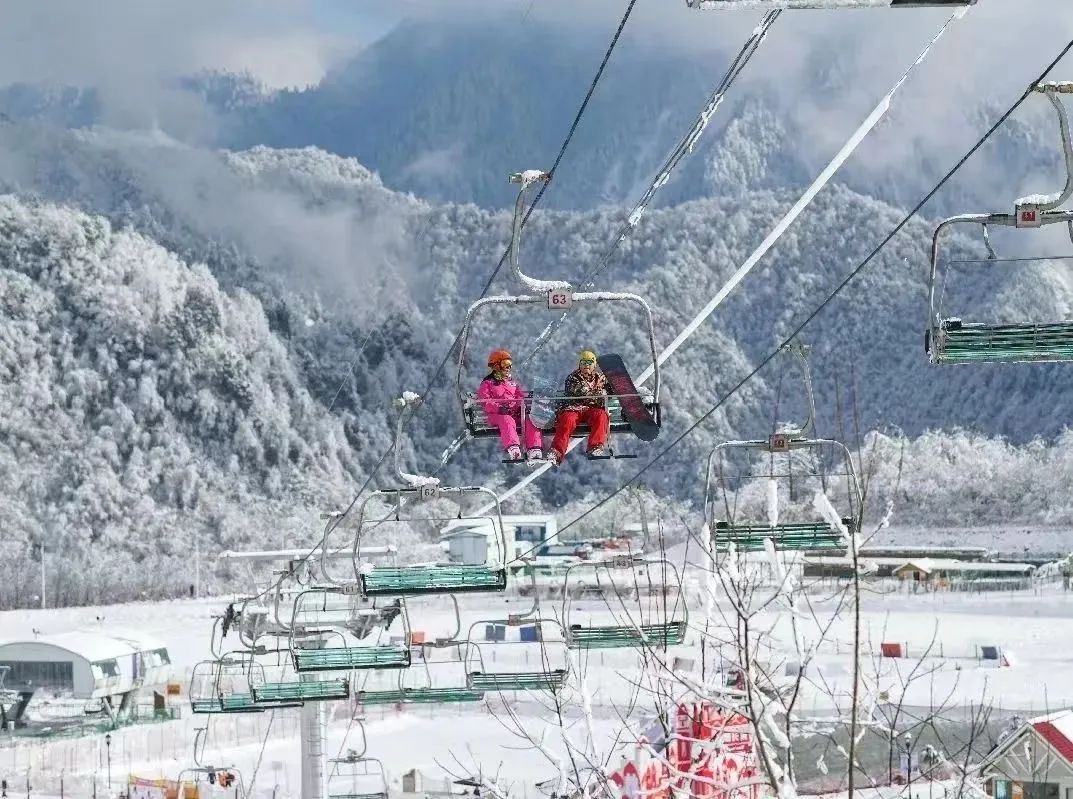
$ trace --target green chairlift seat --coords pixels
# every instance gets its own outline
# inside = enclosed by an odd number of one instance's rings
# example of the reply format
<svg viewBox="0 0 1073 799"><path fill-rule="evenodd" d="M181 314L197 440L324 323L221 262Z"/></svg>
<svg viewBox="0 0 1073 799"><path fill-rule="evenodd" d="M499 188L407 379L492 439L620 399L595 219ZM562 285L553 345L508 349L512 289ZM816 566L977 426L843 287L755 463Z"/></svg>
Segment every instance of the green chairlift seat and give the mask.
<svg viewBox="0 0 1073 799"><path fill-rule="evenodd" d="M932 362L953 364L966 363L1003 363L1049 361L1073 361L1073 321L1035 324L999 324L967 323L957 319L941 320L938 328L932 328L926 337L926 347Z"/></svg>
<svg viewBox="0 0 1073 799"><path fill-rule="evenodd" d="M237 694L219 699L203 699L191 701L191 711L197 714L260 713L269 708L265 705L254 705L251 695L241 695Z"/></svg>
<svg viewBox="0 0 1073 799"><path fill-rule="evenodd" d="M252 694L233 694L228 696L221 696L220 700L220 704L224 712L261 712L265 707L264 705L258 706L255 703Z"/></svg>
<svg viewBox="0 0 1073 799"><path fill-rule="evenodd" d="M411 567L376 567L360 575L361 589L364 596L423 595L505 591L507 583L507 574L504 568L496 569L481 565L435 565Z"/></svg>
<svg viewBox="0 0 1073 799"><path fill-rule="evenodd" d="M566 644L572 649L600 649L636 647L642 644L653 646L666 646L683 644L687 625L684 620L653 624L642 624L638 626L593 626L571 625L567 631Z"/></svg>
<svg viewBox="0 0 1073 799"><path fill-rule="evenodd" d="M447 687L438 688L410 688L370 691L359 691L355 694L357 703L368 705L399 704L424 704L478 702L484 698L484 692L467 688Z"/></svg>
<svg viewBox="0 0 1073 799"><path fill-rule="evenodd" d="M200 662L193 668L188 695L192 713L200 714L260 713L268 709L286 707L299 707L303 703L299 701L271 701L255 702L251 692L246 663L248 652L232 653L220 659ZM231 657L234 653L243 657Z"/></svg>
<svg viewBox="0 0 1073 799"><path fill-rule="evenodd" d="M562 688L566 678L566 669L558 669L553 671L541 672L494 673L470 672L467 678L467 685L472 689L484 691L502 691L539 690L555 692Z"/></svg>
<svg viewBox="0 0 1073 799"><path fill-rule="evenodd" d="M829 551L846 550L847 543L841 532L826 522L795 522L780 524L773 527L765 524L732 524L719 520L715 526L713 541L715 552L726 552L732 542L739 552L756 552L764 550L764 539L771 538L777 551Z"/></svg>
<svg viewBox="0 0 1073 799"><path fill-rule="evenodd" d="M350 686L348 678L317 681L289 682L269 682L251 685L254 702L259 705L267 702L287 702L330 701L346 699L350 696Z"/></svg>
<svg viewBox="0 0 1073 799"><path fill-rule="evenodd" d="M260 713L270 709L300 707L302 702L269 702L255 703L252 694L239 694L223 695L217 699L204 699L192 701L191 706L192 712L196 714L224 714L247 713Z"/></svg>
<svg viewBox="0 0 1073 799"><path fill-rule="evenodd" d="M373 669L395 669L408 668L411 663L411 653L409 647L394 645L337 648L299 649L291 650L296 671L302 673L325 671Z"/></svg>

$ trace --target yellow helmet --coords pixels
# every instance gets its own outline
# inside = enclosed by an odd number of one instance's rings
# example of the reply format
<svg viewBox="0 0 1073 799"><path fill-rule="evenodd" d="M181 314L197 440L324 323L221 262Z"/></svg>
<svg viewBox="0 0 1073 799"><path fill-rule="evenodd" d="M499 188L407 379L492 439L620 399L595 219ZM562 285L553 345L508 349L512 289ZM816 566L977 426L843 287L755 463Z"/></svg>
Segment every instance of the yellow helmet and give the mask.
<svg viewBox="0 0 1073 799"><path fill-rule="evenodd" d="M590 360L595 363L597 359L597 357L595 353L586 349L579 354L579 361Z"/></svg>

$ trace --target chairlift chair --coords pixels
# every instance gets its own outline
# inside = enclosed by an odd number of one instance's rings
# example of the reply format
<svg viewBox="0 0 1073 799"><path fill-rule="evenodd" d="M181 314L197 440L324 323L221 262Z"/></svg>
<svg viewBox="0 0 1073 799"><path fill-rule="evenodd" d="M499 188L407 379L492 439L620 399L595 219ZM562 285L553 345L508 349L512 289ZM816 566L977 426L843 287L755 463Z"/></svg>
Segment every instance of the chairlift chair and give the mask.
<svg viewBox="0 0 1073 799"><path fill-rule="evenodd" d="M1015 264L1048 258L1002 258L997 255L988 237L988 226L997 226L1018 229L1032 229L1064 223L1073 242L1073 210L1060 208L1073 194L1073 145L1067 113L1060 96L1073 93L1073 81L1039 83L1034 89L1048 98L1058 115L1066 172L1066 183L1062 190L1050 195L1033 195L1015 200L1014 213L963 214L941 221L933 234L929 280L929 326L925 334L925 350L932 364L1042 362L1065 362L1073 360L1073 320L1069 319L1043 323L970 321L943 314L939 275L939 245L941 233L955 225L980 225L988 255L986 259L947 261L947 265L974 264Z"/></svg>
<svg viewBox="0 0 1073 799"><path fill-rule="evenodd" d="M350 677L318 679L306 673L299 674L295 671L291 658L285 658L272 667L275 679L268 679L265 664L253 660L249 665L249 684L254 704L259 706L282 702L301 702L334 701L346 699L350 696Z"/></svg>
<svg viewBox="0 0 1073 799"><path fill-rule="evenodd" d="M830 554L844 554L849 545L848 536L854 534L856 513L861 506L861 495L848 449L840 442L832 439L803 438L777 433L765 440L731 441L720 443L709 455L705 483L705 517L714 552L727 553L732 546L738 552L759 552L765 549L765 540L770 539L776 551L797 551ZM810 490L821 490L827 495L826 482L835 478L844 478L851 511L849 515L840 517L838 525L815 510L816 518L808 520L786 520L778 510L773 520L743 519L731 497L736 489L753 480L764 480L777 498L780 485L787 485L793 493L793 481L809 484ZM737 458L749 460L758 453L767 455L768 469L754 474L749 463L743 471L731 471L729 467ZM827 466L830 461L838 466Z"/></svg>
<svg viewBox="0 0 1073 799"><path fill-rule="evenodd" d="M248 674L252 653L235 651L213 660L201 661L194 666L188 693L193 714L204 714L260 713L267 709L301 706L301 702L284 701L255 703L251 692Z"/></svg>
<svg viewBox="0 0 1073 799"><path fill-rule="evenodd" d="M403 424L407 408L415 408L422 401L418 395L407 392L395 403L402 408L395 430L395 473L403 487L377 490L364 497L360 503L351 555L353 582L349 583L365 597L448 594L476 592L500 592L506 590L507 576L504 564L506 551L500 502L496 492L477 486L441 486L437 478L409 474L403 471L399 455ZM394 522L402 522L404 500L408 508L422 503L452 497L459 503L458 511L451 518L462 519L461 499L474 494L484 494L493 500L494 516L473 518L488 520L499 525L495 535L490 536L496 543L495 553L483 564L432 563L428 564L378 567L363 559L362 542L368 527L392 523L389 517L372 521L367 519L369 504L375 500L386 500L386 504L394 507ZM334 519L329 521L319 547L323 558L328 553L331 534L338 522ZM406 522L429 521L442 521L447 518L443 514L407 515ZM345 584L328 575L335 585Z"/></svg>
<svg viewBox="0 0 1073 799"><path fill-rule="evenodd" d="M338 625L328 625L317 620L312 632L307 627L295 625L291 628L290 649L295 669L298 673L332 671L344 671L370 669L401 669L409 667L411 662L410 637L406 613L402 613L404 629L401 644L349 644L346 635L338 629ZM294 620L304 619L310 605L325 604L329 596L347 596L340 587L322 587L304 590L295 598Z"/></svg>
<svg viewBox="0 0 1073 799"><path fill-rule="evenodd" d="M539 617L523 620L515 616L508 619L492 619L475 621L467 634L466 653L467 685L471 689L485 691L559 691L565 683L568 671L565 637L562 626L556 621ZM536 627L536 641L494 641L485 643L485 647L515 647L521 644L539 644L543 669L513 669L505 670L484 657L481 644L474 642L473 632L478 626L492 627L494 639L497 627L514 627L524 624ZM549 648L561 649L562 656L553 662L543 660ZM559 636L549 639L544 629L555 629ZM558 667L560 660L563 665Z"/></svg>
<svg viewBox="0 0 1073 799"><path fill-rule="evenodd" d="M688 610L682 594L682 580L678 569L666 559L648 559L641 556L625 555L591 561L581 561L568 567L564 578L563 599L563 622L567 647L574 649L600 649L648 646L659 647L683 644L688 622ZM625 572L631 581L635 580L637 569L643 568L646 580L650 583L652 566L669 578L674 589L673 605L667 605L666 590L661 590L649 603L644 603L638 591L636 608L620 607L621 617L616 624L582 624L573 622L574 604L571 600L570 576L576 569L595 570L597 583L600 587L600 572L606 571L610 586L615 587L615 572Z"/></svg>
<svg viewBox="0 0 1073 799"><path fill-rule="evenodd" d="M395 688L371 690L361 689L353 691L357 705L468 703L481 701L484 697L484 691L469 688L465 676L465 659L459 651L464 642L454 641L453 646L457 658L453 661L430 661L427 652L417 666L405 672L398 672L398 684ZM433 675L434 668L438 675L442 666L454 666L457 674L456 680L447 680L447 685L437 685ZM415 681L423 672L427 685L404 685L405 677Z"/></svg>
<svg viewBox="0 0 1073 799"><path fill-rule="evenodd" d="M654 387L650 392L639 387L637 396L627 395L628 399L640 399L658 427L661 423L659 398L660 384L660 367L657 355L653 315L650 305L644 298L634 293L601 291L575 292L570 282L542 280L525 275L520 269L519 258L525 192L534 184L548 179L549 174L533 170L511 175L511 182L521 184L515 206L509 255L513 273L528 293L518 295L485 297L475 302L467 311L460 336L459 355L456 377L456 391L466 432L473 438L498 438L498 430L489 424L475 392L464 387L464 373L468 343L474 320L479 311L490 306L522 307L526 309L542 305L552 312L564 312L576 305L615 303L632 305L640 309L645 319ZM631 425L624 415L619 396L608 396L605 406L610 418L610 433L615 434L632 432ZM550 422L532 415L534 392L528 392L528 399L521 409L523 420L528 416L543 433L553 433L554 419ZM579 424L571 437L580 438L589 435L588 425ZM568 398L559 396L541 396L539 400L555 403Z"/></svg>
<svg viewBox="0 0 1073 799"><path fill-rule="evenodd" d="M807 415L802 423L781 424L767 439L722 442L712 450L707 461L704 495L705 524L715 553L724 553L732 550L743 553L764 551L769 539L776 550L843 554L849 546L848 536L854 533L856 515L862 506L861 494L848 449L839 441L815 437L815 405L811 371L808 360L809 347L794 340L782 352L799 365ZM810 513L813 518L788 520L780 510L780 486L786 485L792 502L796 479L799 492L803 481L811 491L820 490L830 503L828 482L837 478L844 479L850 513L837 519L827 518L817 509ZM768 519L742 518L750 513L738 513L736 491L752 481L766 480ZM767 466L761 473L752 472L753 462L758 454L766 456ZM729 468L743 460L746 464L743 472Z"/></svg>
<svg viewBox="0 0 1073 799"><path fill-rule="evenodd" d="M355 579L363 596L370 597L503 592L507 586L507 572L505 566L506 549L504 527L498 494L488 489L476 486L435 487L435 495L439 497L462 497L479 493L492 498L495 510L491 516L473 517L475 521L489 520L495 529L488 538L495 540L495 550L484 564L433 563L429 564L394 566L374 566L362 560L361 545L363 533L367 525L366 512L369 502L375 499L393 499L397 509L395 521L403 521L401 514L402 501L428 489L396 489L373 492L363 499L360 506L352 554ZM446 517L442 514L407 520L443 521ZM466 519L460 507L454 519Z"/></svg>
<svg viewBox="0 0 1073 799"><path fill-rule="evenodd" d="M332 769L327 781L327 799L388 799L388 785L384 768L382 762L378 759L352 752L343 757L329 759Z"/></svg>
<svg viewBox="0 0 1073 799"><path fill-rule="evenodd" d="M939 224L933 237L929 286L929 312L930 326L925 333L925 350L931 363L940 365L978 363L1065 362L1073 360L1073 320L1034 323L1026 322L987 322L971 321L943 314L941 297L936 297L939 280L939 242L942 232L954 225L981 225L985 230L988 225L1016 227L1016 214L977 214L948 218ZM1069 224L1073 240L1073 210L1039 212L1040 225ZM986 264L1023 263L1027 259L993 257L981 261Z"/></svg>

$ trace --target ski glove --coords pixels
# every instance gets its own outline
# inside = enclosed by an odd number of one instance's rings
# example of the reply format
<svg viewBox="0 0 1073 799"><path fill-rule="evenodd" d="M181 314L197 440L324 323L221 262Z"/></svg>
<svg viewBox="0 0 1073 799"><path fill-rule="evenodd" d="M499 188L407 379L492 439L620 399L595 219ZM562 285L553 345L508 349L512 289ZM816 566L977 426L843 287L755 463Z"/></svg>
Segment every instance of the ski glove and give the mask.
<svg viewBox="0 0 1073 799"><path fill-rule="evenodd" d="M498 408L499 413L503 415L510 415L516 412L513 403L501 403Z"/></svg>

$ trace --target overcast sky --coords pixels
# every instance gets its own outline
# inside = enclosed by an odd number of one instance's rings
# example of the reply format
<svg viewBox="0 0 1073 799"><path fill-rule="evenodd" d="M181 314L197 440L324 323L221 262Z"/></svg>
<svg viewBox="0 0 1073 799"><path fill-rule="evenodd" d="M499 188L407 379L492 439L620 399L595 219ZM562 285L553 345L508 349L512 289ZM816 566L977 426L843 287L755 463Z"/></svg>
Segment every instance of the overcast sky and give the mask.
<svg viewBox="0 0 1073 799"><path fill-rule="evenodd" d="M529 26L548 22L566 27L588 27L611 34L627 0L392 0L261 0L241 3L216 0L188 0L182 3L147 3L142 0L106 0L88 5L80 0L15 0L0 5L0 83L51 81L72 84L135 84L202 68L247 69L272 86L300 86L316 82L331 65L359 50L403 17L477 19L494 14L516 19L520 38ZM1068 0L981 0L961 25L955 42L947 44L945 62L954 78L966 72L1017 73L1020 66L1032 64L1060 39L1073 37L1073 3ZM868 55L880 62L918 47L949 13L940 9L794 11L784 16L778 59L767 60L767 69L791 72L807 57L849 35L857 57ZM653 42L656 47L694 49L740 41L761 15L757 12L700 12L687 9L683 0L639 0L627 34Z"/></svg>
<svg viewBox="0 0 1073 799"><path fill-rule="evenodd" d="M88 4L81 0L13 0L0 5L0 85L21 81L96 86L105 105L105 123L129 128L160 127L179 134L210 124L194 99L168 88L169 79L204 69L247 70L272 87L307 86L384 34L402 18L463 21L498 15L515 24L519 39L548 25L593 32L594 67L628 0L303 0L186 0L182 3L108 0ZM809 145L821 157L835 151L951 14L941 9L787 11L759 56L753 60L738 91L748 91L748 81L763 81L787 94L787 106L814 138ZM913 136L872 136L866 146L870 160L898 162L908 148L935 147L938 158L962 149L980 133L978 120L968 123L964 114L985 98L1005 106L1073 34L1073 0L983 0L955 25L899 94L890 124L908 124ZM661 51L705 54L736 49L762 15L757 11L703 12L687 9L684 0L639 0L625 35ZM1073 57L1051 76L1073 80ZM726 57L713 59L713 79L725 69ZM802 76L823 74L829 85L819 87ZM1026 104L1026 113L1049 112L1045 104Z"/></svg>

